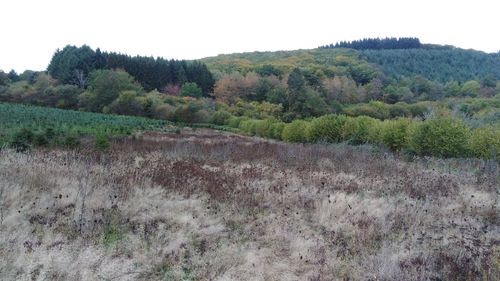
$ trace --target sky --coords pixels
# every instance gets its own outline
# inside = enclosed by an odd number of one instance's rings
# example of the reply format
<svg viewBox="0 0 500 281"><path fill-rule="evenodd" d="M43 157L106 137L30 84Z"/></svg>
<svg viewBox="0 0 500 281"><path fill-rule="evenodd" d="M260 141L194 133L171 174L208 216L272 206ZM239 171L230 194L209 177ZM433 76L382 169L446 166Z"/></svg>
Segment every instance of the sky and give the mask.
<svg viewBox="0 0 500 281"><path fill-rule="evenodd" d="M69 44L79 46L86 44L94 49L98 47L103 51L114 51L132 55L159 56L169 59L193 59L238 52L307 49L340 41L376 37L419 37L422 43L444 44L490 52L500 51L499 21L500 1L496 0L453 1L439 0L355 0L331 1L255 0L250 1L228 0L184 0L180 1L143 0L139 1L119 0L14 0L4 0L0 6L0 17L3 27L0 36L0 70L8 71L14 69L19 73L27 69L36 70L45 70L55 50Z"/></svg>

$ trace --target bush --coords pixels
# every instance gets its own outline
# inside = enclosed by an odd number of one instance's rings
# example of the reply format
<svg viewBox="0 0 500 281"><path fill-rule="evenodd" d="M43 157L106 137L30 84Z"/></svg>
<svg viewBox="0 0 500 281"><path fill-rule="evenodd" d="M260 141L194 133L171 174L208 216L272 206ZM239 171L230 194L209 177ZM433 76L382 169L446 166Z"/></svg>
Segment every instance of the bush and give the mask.
<svg viewBox="0 0 500 281"><path fill-rule="evenodd" d="M14 134L10 143L10 146L15 149L16 149L17 152L23 152L29 150L31 147L35 137L34 133L29 129L25 128L23 128Z"/></svg>
<svg viewBox="0 0 500 281"><path fill-rule="evenodd" d="M69 135L66 135L63 141L63 145L68 147L70 148L74 148L80 145L80 141L78 137L76 135L72 134L67 134Z"/></svg>
<svg viewBox="0 0 500 281"><path fill-rule="evenodd" d="M222 110L220 111L216 111L212 116L210 122L211 123L218 125L227 125L229 120L232 116L229 112Z"/></svg>
<svg viewBox="0 0 500 281"><path fill-rule="evenodd" d="M240 129L244 132L251 135L255 135L256 133L256 128L258 120L248 119L247 119L240 122L239 129Z"/></svg>
<svg viewBox="0 0 500 281"><path fill-rule="evenodd" d="M233 128L239 128L242 121L248 120L248 118L246 117L235 117L233 116L232 118L231 116L227 122L227 125Z"/></svg>
<svg viewBox="0 0 500 281"><path fill-rule="evenodd" d="M209 123L210 119L210 114L207 110L203 109L202 109L198 111L197 111L194 116L194 123Z"/></svg>
<svg viewBox="0 0 500 281"><path fill-rule="evenodd" d="M175 116L175 112L176 108L173 106L169 104L163 104L161 105L160 105L154 109L154 117L158 119L168 120L170 121L174 120Z"/></svg>
<svg viewBox="0 0 500 281"><path fill-rule="evenodd" d="M105 150L109 148L110 146L109 140L107 135L103 134L97 134L95 138L95 148L101 150Z"/></svg>
<svg viewBox="0 0 500 281"><path fill-rule="evenodd" d="M188 102L188 103L177 108L174 113L174 121L176 121L186 123L196 123L200 121L200 117L196 113L201 109L199 105L193 102Z"/></svg>
<svg viewBox="0 0 500 281"><path fill-rule="evenodd" d="M469 142L469 146L471 154L476 157L488 159L500 159L500 129L496 128L492 126L487 126L485 127L479 128L473 131L470 137Z"/></svg>
<svg viewBox="0 0 500 281"><path fill-rule="evenodd" d="M311 121L307 131L307 137L308 141L313 142L324 141L332 143L340 142L344 140L344 127L347 121L347 117L343 115L326 115L314 119Z"/></svg>
<svg viewBox="0 0 500 281"><path fill-rule="evenodd" d="M267 120L259 120L255 122L255 134L260 137L267 137L269 133L268 133L270 126L273 122L273 120L269 119L265 119Z"/></svg>
<svg viewBox="0 0 500 281"><path fill-rule="evenodd" d="M407 104L403 103L399 103L389 106L389 116L390 118L405 117L411 117L411 112L409 109Z"/></svg>
<svg viewBox="0 0 500 281"><path fill-rule="evenodd" d="M48 144L49 142L49 140L46 135L45 132L38 132L34 134L33 144L36 146L43 146Z"/></svg>
<svg viewBox="0 0 500 281"><path fill-rule="evenodd" d="M113 101L109 107L111 113L123 115L132 115L139 116L143 115L143 111L142 106L139 101L137 93L134 91L124 91L120 93L118 98Z"/></svg>
<svg viewBox="0 0 500 281"><path fill-rule="evenodd" d="M367 143L372 141L370 137L370 129L376 127L380 121L376 119L370 117L364 116L358 116L360 117L352 118L348 117L348 118L344 127L344 135L345 139L349 141L349 143L354 145L363 144Z"/></svg>
<svg viewBox="0 0 500 281"><path fill-rule="evenodd" d="M280 140L282 139L282 133L285 126L285 123L283 122L274 122L276 123L272 123L269 128L267 137Z"/></svg>
<svg viewBox="0 0 500 281"><path fill-rule="evenodd" d="M404 148L408 147L409 140L408 135L408 130L411 124L411 119L397 119L395 120L386 120L381 123L380 129L379 133L380 135L379 139L382 144L386 146L391 150L398 151Z"/></svg>
<svg viewBox="0 0 500 281"><path fill-rule="evenodd" d="M436 118L420 123L413 131L410 137L411 146L417 154L424 155L428 155L442 157L459 157L467 155L467 145L469 130L462 122L454 119L446 118Z"/></svg>
<svg viewBox="0 0 500 281"><path fill-rule="evenodd" d="M309 125L309 123L303 120L294 120L294 121L285 125L282 132L282 140L289 142L305 142L307 141L307 137L306 132Z"/></svg>

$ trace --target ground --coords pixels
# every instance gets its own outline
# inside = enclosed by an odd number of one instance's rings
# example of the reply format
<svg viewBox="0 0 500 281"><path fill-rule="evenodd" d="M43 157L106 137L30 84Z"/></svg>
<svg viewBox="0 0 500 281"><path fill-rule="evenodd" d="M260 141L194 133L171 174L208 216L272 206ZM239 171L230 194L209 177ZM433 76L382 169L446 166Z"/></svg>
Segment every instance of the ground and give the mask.
<svg viewBox="0 0 500 281"><path fill-rule="evenodd" d="M371 147L353 147L346 145L294 145L206 130L185 130L179 133L145 133L113 140L111 150L103 152L90 147L75 150L40 148L24 154L5 149L0 151L0 280L498 280L500 273L499 162L476 160L408 159Z"/></svg>

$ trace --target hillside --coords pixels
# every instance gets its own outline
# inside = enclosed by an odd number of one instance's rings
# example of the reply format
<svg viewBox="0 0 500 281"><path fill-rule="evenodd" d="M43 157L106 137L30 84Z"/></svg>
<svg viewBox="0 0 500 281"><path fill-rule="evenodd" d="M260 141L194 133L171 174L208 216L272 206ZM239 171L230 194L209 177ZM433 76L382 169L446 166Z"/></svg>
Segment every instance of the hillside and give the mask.
<svg viewBox="0 0 500 281"><path fill-rule="evenodd" d="M271 65L285 72L289 72L295 67L302 67L317 70L321 70L326 74L332 74L339 75L352 74L352 67L366 66L369 64L373 69L377 69L386 76L397 79L419 75L430 80L442 82L454 81L463 82L470 80L481 80L488 78L500 81L500 53L486 53L478 51L434 45L425 45L419 49L407 49L359 50L340 48L324 48L305 50L266 52L259 52L228 54L202 59L201 61L207 64L210 70L216 73L237 71L242 72L257 71L267 65Z"/></svg>
<svg viewBox="0 0 500 281"><path fill-rule="evenodd" d="M102 53L87 46L69 46L56 51L48 67L48 72L0 73L0 102L19 103L108 114L140 116L186 124L201 124L205 127L217 128L291 142L347 142L351 144L371 144L418 156L499 158L500 152L499 131L500 117L498 102L500 90L498 54L488 54L446 46L418 45L414 48L417 38L375 39L344 43L343 46L355 46L359 50L329 46L316 49L274 52L260 52L224 55L191 62L137 56L133 57L116 53ZM2 142L12 147L18 147L16 138L21 137L31 144L38 143L34 139L46 133L46 128L22 128L5 137ZM425 132L438 130L442 133L433 135Z"/></svg>
<svg viewBox="0 0 500 281"><path fill-rule="evenodd" d="M409 49L387 50L362 50L362 55L367 61L380 67L386 75L398 79L419 75L431 80L442 82L454 81L463 82L470 80L476 80L481 81L487 78L500 80L500 53L487 53L471 50L467 50L455 48L430 48L426 49Z"/></svg>
<svg viewBox="0 0 500 281"><path fill-rule="evenodd" d="M211 71L217 74L235 72L246 73L252 71L261 72L265 73L269 66L276 68L277 72L268 74L290 73L296 67L303 68L307 68L314 71L321 71L323 75L350 75L354 67L364 67L374 78L376 68L370 65L364 60L360 58L362 54L358 51L350 49L312 49L310 50L278 51L274 52L258 52L227 54L202 59L201 61L206 64Z"/></svg>

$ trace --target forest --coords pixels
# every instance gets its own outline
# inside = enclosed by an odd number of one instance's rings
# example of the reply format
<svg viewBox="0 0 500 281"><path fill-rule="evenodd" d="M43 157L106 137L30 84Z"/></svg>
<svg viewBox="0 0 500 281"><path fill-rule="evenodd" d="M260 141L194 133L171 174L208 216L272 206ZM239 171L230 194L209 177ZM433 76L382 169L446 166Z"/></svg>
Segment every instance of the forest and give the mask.
<svg viewBox="0 0 500 281"><path fill-rule="evenodd" d="M500 113L500 55L449 47L421 44L417 38L388 38L341 42L317 49L274 52L260 52L224 55L193 61L181 61L128 55L91 49L87 46L69 46L56 50L46 71L0 72L0 101L110 114L139 116L184 124L203 124L218 126L248 134L294 142L347 142L353 144L372 144L415 155L431 155L443 157L471 157L496 158L500 150L498 142ZM441 140L430 140L431 135L422 132L439 128L452 135L435 136ZM452 136L461 141L449 149L445 140ZM423 143L432 143L442 149L438 151L422 148Z"/></svg>
<svg viewBox="0 0 500 281"><path fill-rule="evenodd" d="M417 49L423 47L418 38L402 38L386 38L382 39L378 38L365 38L360 40L348 41L343 41L333 44L322 46L319 48L347 48L359 50L373 49L377 50L386 49Z"/></svg>

